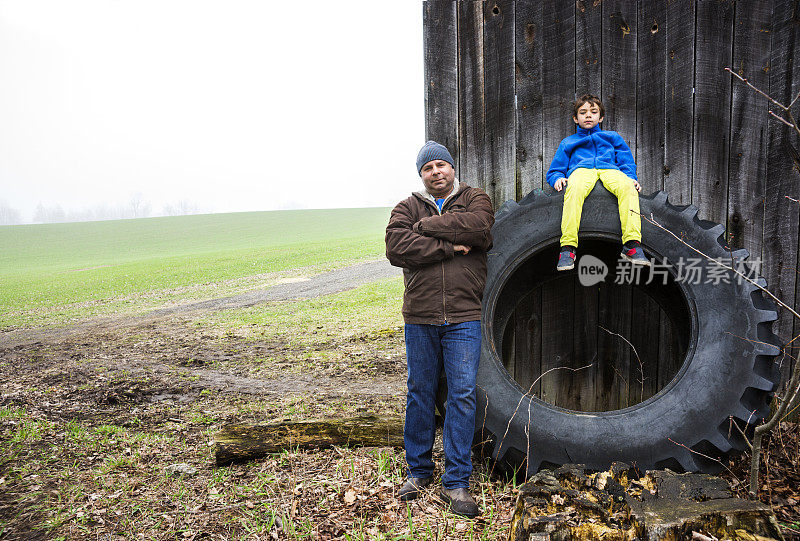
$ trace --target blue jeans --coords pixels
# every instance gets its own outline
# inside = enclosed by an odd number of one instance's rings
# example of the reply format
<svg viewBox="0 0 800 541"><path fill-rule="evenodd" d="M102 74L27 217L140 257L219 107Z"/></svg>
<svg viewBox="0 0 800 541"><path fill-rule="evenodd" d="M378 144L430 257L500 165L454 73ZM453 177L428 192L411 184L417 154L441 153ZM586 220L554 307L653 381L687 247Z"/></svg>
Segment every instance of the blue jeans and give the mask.
<svg viewBox="0 0 800 541"><path fill-rule="evenodd" d="M446 489L468 488L470 475L472 471L471 448L475 430L476 378L480 356L481 334L480 321L471 321L462 323L442 325L406 324L405 331L408 371L408 388L404 438L409 477L426 478L433 474L432 448L435 436L435 399L442 367L447 379L448 393L443 435L445 462L445 473L442 478L442 484Z"/></svg>

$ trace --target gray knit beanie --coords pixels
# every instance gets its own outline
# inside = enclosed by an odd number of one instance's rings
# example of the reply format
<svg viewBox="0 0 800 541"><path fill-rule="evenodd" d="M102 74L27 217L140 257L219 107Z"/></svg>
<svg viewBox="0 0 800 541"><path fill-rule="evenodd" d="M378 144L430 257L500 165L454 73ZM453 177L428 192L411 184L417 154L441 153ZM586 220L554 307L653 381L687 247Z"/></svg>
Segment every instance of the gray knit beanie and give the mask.
<svg viewBox="0 0 800 541"><path fill-rule="evenodd" d="M421 168L427 163L434 160L443 160L449 163L455 169L454 160L446 147L434 141L430 140L425 143L419 152L416 162L418 172L421 176Z"/></svg>

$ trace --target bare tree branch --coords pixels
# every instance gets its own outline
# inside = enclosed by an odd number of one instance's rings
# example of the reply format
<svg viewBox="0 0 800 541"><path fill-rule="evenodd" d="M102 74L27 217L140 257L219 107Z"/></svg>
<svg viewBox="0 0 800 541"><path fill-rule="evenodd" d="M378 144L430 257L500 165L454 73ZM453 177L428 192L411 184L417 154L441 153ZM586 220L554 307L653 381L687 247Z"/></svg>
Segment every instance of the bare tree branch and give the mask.
<svg viewBox="0 0 800 541"><path fill-rule="evenodd" d="M796 133L800 136L800 127L798 127L797 123L793 115L789 109L787 107L786 113L788 117L789 122L791 123L790 126L794 129Z"/></svg>
<svg viewBox="0 0 800 541"><path fill-rule="evenodd" d="M725 264L706 254L685 241L680 237L656 221L651 214L649 218L643 214L631 210L632 213L638 214L645 220L653 225L669 234L684 245L696 253L713 262L719 266L729 270L751 284L755 286L774 300L780 306L786 309L795 317L800 319L800 314L778 298L766 288L731 266Z"/></svg>
<svg viewBox="0 0 800 541"><path fill-rule="evenodd" d="M769 115L778 120L784 124L790 127L794 128L794 126L789 122L782 117L776 114L774 111L771 110L767 112Z"/></svg>
<svg viewBox="0 0 800 541"><path fill-rule="evenodd" d="M686 449L691 453L700 456L718 463L729 472L732 476L737 482L742 483L736 476L733 471L728 468L723 462L716 458L692 449L686 445L682 443L677 442L671 438L667 438L670 442Z"/></svg>
<svg viewBox="0 0 800 541"><path fill-rule="evenodd" d="M594 365L594 362L588 365L576 368L561 366L551 368L543 373L532 382L527 392L522 395L514 411L510 417L503 435L498 445L496 456L500 459L501 453L502 445L510 429L510 426L526 396L533 398L533 388L540 379L549 373L556 370L569 370L574 372L588 368ZM529 409L529 418L530 416L530 407ZM529 444L527 448L531 448Z"/></svg>
<svg viewBox="0 0 800 541"><path fill-rule="evenodd" d="M644 400L643 396L644 394L644 382L645 378L643 370L643 364L639 355L635 347L628 339L621 335L617 333L613 332L598 324L598 327L604 331L610 334L618 337L628 344L628 345L633 351L639 364L639 368L641 377L640 381L641 387L640 401Z"/></svg>
<svg viewBox="0 0 800 541"><path fill-rule="evenodd" d="M800 91L792 100L787 108L790 109L797 101L800 97Z"/></svg>
<svg viewBox="0 0 800 541"><path fill-rule="evenodd" d="M741 76L734 71L727 67L723 69L730 73L748 86L752 89L783 110L786 111L788 107L777 101L769 95L755 86L751 83L745 78Z"/></svg>
<svg viewBox="0 0 800 541"><path fill-rule="evenodd" d="M733 417L731 416L729 419L730 424L738 430L743 437L746 444L751 451L752 451L752 445L749 439L743 429L735 422Z"/></svg>

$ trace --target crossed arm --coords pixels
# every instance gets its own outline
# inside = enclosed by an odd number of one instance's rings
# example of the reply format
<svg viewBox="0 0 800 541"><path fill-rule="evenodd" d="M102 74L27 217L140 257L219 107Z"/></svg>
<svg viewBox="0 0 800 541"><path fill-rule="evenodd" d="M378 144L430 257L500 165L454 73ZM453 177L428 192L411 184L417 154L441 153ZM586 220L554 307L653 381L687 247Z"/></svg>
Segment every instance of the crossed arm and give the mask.
<svg viewBox="0 0 800 541"><path fill-rule="evenodd" d="M393 209L386 233L386 256L394 266L412 268L423 266L454 257L456 251L466 253L472 248L487 250L491 247L491 239L490 230L494 220L491 203L487 195L481 192L469 201L464 212L451 212L414 221L410 208L403 201Z"/></svg>

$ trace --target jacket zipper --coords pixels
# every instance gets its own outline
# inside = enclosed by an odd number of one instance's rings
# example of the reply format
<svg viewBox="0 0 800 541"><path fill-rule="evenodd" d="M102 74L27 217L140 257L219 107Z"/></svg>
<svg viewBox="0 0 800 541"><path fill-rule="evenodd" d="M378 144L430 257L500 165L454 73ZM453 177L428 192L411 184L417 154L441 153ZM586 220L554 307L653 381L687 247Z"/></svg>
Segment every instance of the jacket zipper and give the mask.
<svg viewBox="0 0 800 541"><path fill-rule="evenodd" d="M444 261L441 262L442 276L442 289L443 311L443 316L444 324L447 324L446 309L445 283Z"/></svg>
<svg viewBox="0 0 800 541"><path fill-rule="evenodd" d="M444 262L445 261L441 261L440 263L442 274L442 292L443 314L443 323L447 325L446 308L445 281ZM442 215L444 211L444 206L448 203L454 198L451 197L443 203L441 211L434 201L433 206L439 215Z"/></svg>
<svg viewBox="0 0 800 541"><path fill-rule="evenodd" d="M440 262L442 273L442 290L443 312L443 320L444 324L447 324L446 309L445 281L444 260ZM443 213L445 204L450 201L444 201L441 210L437 209L440 215L444 214Z"/></svg>

